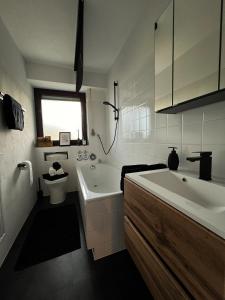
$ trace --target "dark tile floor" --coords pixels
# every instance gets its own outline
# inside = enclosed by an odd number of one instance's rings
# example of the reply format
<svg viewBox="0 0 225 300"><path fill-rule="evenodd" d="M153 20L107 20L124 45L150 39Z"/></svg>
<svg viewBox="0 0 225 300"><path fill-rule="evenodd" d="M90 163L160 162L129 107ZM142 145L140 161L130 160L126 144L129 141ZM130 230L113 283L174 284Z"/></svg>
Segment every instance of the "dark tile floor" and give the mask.
<svg viewBox="0 0 225 300"><path fill-rule="evenodd" d="M94 262L91 255L86 249L80 214L78 197L76 193L69 193L65 204L75 202L79 215L82 248L20 271L15 271L14 267L32 220L37 211L41 209L49 206L47 199L38 202L32 212L21 231L0 271L0 299L3 300L64 300L109 300L116 299L120 300L131 299L135 299L148 300L152 298L126 250Z"/></svg>

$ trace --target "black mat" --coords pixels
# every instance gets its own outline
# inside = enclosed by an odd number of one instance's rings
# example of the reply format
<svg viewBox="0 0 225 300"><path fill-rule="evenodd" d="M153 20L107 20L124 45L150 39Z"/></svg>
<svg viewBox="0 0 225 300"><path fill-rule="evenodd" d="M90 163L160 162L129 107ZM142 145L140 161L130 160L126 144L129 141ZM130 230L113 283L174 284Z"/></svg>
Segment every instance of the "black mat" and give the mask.
<svg viewBox="0 0 225 300"><path fill-rule="evenodd" d="M40 211L35 217L28 234L15 267L16 270L21 270L32 265L39 263L64 254L75 250L76 249L80 248L80 235L78 219L75 206L73 205L63 206L55 207Z"/></svg>

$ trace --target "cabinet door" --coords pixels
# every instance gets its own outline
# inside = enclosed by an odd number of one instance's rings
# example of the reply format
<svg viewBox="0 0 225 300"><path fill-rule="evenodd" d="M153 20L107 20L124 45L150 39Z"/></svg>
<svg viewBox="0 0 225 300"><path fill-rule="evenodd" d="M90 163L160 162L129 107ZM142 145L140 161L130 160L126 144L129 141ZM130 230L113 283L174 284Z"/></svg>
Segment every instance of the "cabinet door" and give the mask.
<svg viewBox="0 0 225 300"><path fill-rule="evenodd" d="M221 0L175 0L174 13L174 91L173 104L175 105L183 102L209 93L218 90L219 68L219 52Z"/></svg>
<svg viewBox="0 0 225 300"><path fill-rule="evenodd" d="M157 23L157 27L155 30L155 112L165 108L172 106L172 71L173 37L173 0L168 7L159 19Z"/></svg>
<svg viewBox="0 0 225 300"><path fill-rule="evenodd" d="M125 229L125 240L128 251L129 252L137 267L142 275L145 282L150 291L155 299L179 300L190 299L189 297L179 283L172 274L167 268L160 258L147 243L130 221L126 216L125 219L124 225Z"/></svg>
<svg viewBox="0 0 225 300"><path fill-rule="evenodd" d="M221 65L220 82L220 89L224 89L225 87L225 2L223 5L223 15L222 32L222 40L221 57Z"/></svg>

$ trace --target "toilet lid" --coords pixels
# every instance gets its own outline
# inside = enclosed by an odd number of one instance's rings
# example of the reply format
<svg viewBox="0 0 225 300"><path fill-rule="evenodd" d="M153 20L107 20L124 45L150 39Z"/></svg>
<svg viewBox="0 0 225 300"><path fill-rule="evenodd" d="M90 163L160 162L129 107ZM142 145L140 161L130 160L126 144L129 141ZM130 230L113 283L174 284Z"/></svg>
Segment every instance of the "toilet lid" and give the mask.
<svg viewBox="0 0 225 300"><path fill-rule="evenodd" d="M51 181L57 180L68 176L69 174L65 172L64 174L51 176L47 173L42 175L43 179Z"/></svg>

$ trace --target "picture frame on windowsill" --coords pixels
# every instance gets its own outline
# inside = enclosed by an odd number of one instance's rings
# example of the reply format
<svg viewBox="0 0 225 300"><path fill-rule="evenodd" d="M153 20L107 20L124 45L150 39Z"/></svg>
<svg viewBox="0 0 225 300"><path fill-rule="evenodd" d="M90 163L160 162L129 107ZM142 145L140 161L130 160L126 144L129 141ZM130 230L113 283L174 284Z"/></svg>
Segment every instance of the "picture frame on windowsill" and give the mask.
<svg viewBox="0 0 225 300"><path fill-rule="evenodd" d="M59 132L59 145L62 146L70 146L71 144L71 132Z"/></svg>

